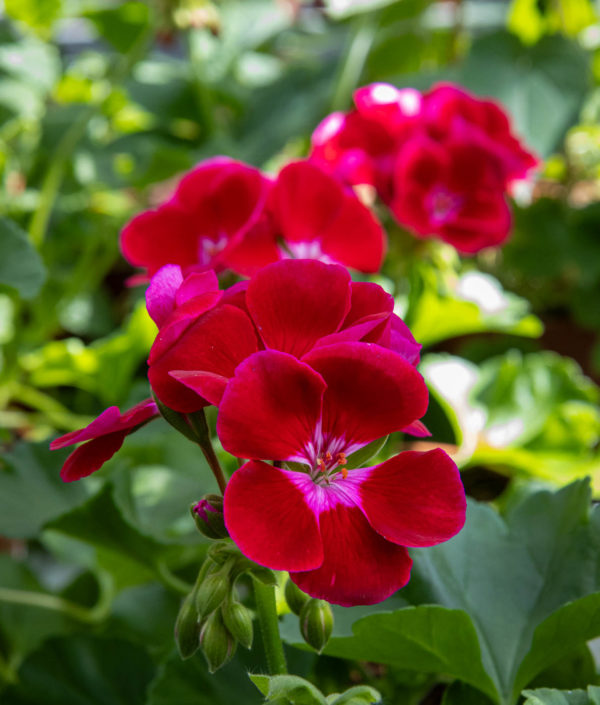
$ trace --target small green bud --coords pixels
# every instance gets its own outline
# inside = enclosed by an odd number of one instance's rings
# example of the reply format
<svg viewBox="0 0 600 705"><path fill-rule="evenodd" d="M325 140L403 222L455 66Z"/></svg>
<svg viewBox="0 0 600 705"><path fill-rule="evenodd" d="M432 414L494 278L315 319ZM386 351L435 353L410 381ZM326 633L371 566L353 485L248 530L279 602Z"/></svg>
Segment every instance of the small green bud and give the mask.
<svg viewBox="0 0 600 705"><path fill-rule="evenodd" d="M247 608L239 602L233 601L223 604L221 609L224 622L231 635L245 648L250 649L253 641L253 626L251 614Z"/></svg>
<svg viewBox="0 0 600 705"><path fill-rule="evenodd" d="M208 617L201 630L199 640L206 659L208 664L209 671L213 673L227 663L233 656L235 652L237 643L224 624L220 609L216 610Z"/></svg>
<svg viewBox="0 0 600 705"><path fill-rule="evenodd" d="M184 415L168 407L153 393L154 400L160 413L167 422L191 441L196 442L198 441L194 432L187 422Z"/></svg>
<svg viewBox="0 0 600 705"><path fill-rule="evenodd" d="M286 583L284 592L286 601L292 612L297 615L300 615L302 609L306 603L310 598L296 586L290 578Z"/></svg>
<svg viewBox="0 0 600 705"><path fill-rule="evenodd" d="M201 620L216 610L223 602L227 597L230 591L231 587L228 571L221 571L216 573L208 574L204 579L197 590L195 603L199 619Z"/></svg>
<svg viewBox="0 0 600 705"><path fill-rule="evenodd" d="M333 616L331 608L329 604L323 600L315 599L311 598L306 602L301 611L300 616L300 627L304 640L318 652L321 653L327 644L333 628Z"/></svg>
<svg viewBox="0 0 600 705"><path fill-rule="evenodd" d="M223 498L215 494L207 494L198 502L190 506L190 510L195 523L199 531L209 538L214 539L228 538L228 532L225 526L223 510Z"/></svg>
<svg viewBox="0 0 600 705"><path fill-rule="evenodd" d="M197 610L195 604L195 596L193 592L186 597L181 606L175 625L175 639L179 653L182 659L187 659L191 657L199 647L199 641L200 627Z"/></svg>

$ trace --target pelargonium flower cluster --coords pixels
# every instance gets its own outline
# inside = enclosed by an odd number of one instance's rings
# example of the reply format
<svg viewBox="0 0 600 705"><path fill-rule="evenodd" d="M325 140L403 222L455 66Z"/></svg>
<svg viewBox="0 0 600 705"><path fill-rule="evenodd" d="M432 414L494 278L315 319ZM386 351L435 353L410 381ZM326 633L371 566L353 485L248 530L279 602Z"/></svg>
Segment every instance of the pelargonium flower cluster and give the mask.
<svg viewBox="0 0 600 705"><path fill-rule="evenodd" d="M328 116L313 133L311 160L338 176L343 182L354 185L365 184L374 187L397 221L421 238L436 236L456 247L461 253L472 254L485 247L499 245L509 237L511 218L506 196L507 190L515 180L524 178L537 164L537 158L520 143L513 133L506 112L495 102L478 98L451 84L438 84L424 94L411 88L398 89L388 84L376 83L361 88L354 93L355 108L347 113L336 112Z"/></svg>
<svg viewBox="0 0 600 705"><path fill-rule="evenodd" d="M363 272L377 272L381 266L386 248L385 234L377 219L349 188L316 164L305 160L291 163L284 167L275 179L248 165L225 157L218 157L201 163L182 178L171 198L154 210L142 212L126 225L121 234L121 250L128 261L151 276L166 264L177 264L186 273L211 269L217 272L229 270L248 277L267 264L292 257L318 259L328 262L336 262Z"/></svg>
<svg viewBox="0 0 600 705"><path fill-rule="evenodd" d="M220 291L214 271L184 273L180 265L166 265L155 273L147 292L148 311L160 329L149 357L149 381L160 403L185 415L211 404L218 406L217 433L225 450L247 461L232 475L224 495L224 518L230 536L246 556L266 567L290 571L291 579L308 594L344 605L369 604L383 600L409 580L411 561L405 546L429 546L448 539L461 529L465 518L465 495L455 463L440 448L426 453L405 451L374 467L354 467L352 454L390 433L404 430L421 436L428 433L420 420L427 408L427 387L416 368L420 347L400 318L393 313L393 299L374 283L352 282L345 268L311 260L286 260L263 267L250 280ZM125 436L156 415L156 406L149 400L121 416L113 407L84 429L54 441L53 448L84 441L67 459L62 479L78 479L97 469L121 444Z"/></svg>

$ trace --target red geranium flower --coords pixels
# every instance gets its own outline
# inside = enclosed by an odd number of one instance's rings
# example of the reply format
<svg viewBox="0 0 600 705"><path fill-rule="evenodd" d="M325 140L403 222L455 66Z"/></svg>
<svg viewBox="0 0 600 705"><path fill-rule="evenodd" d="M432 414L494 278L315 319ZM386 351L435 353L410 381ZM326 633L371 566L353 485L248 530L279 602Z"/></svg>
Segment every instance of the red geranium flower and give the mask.
<svg viewBox="0 0 600 705"><path fill-rule="evenodd" d="M400 152L396 164L394 197L390 202L390 208L397 220L413 230L418 237L439 237L463 253L472 254L486 247L498 245L505 241L510 232L511 216L497 163L488 159L487 154L478 143L465 139L450 139L443 145L423 135L411 139Z"/></svg>
<svg viewBox="0 0 600 705"><path fill-rule="evenodd" d="M284 167L274 183L252 167L223 157L206 162L184 176L171 199L154 211L147 211L135 217L124 229L121 236L121 248L126 259L132 264L145 267L150 276L167 263L179 265L185 273L207 269L230 269L249 277L267 264L290 257L305 257L340 263L364 272L378 272L384 256L385 236L381 226L369 209L360 202L352 191L345 188L331 175L309 162L299 161Z"/></svg>
<svg viewBox="0 0 600 705"><path fill-rule="evenodd" d="M91 474L97 470L120 449L126 436L132 433L152 419L159 415L156 405L151 399L146 399L122 414L116 406L109 407L85 428L68 433L52 441L50 445L51 450L62 448L82 442L84 443L70 454L65 462L61 471L61 477L63 481L68 482L78 480Z"/></svg>
<svg viewBox="0 0 600 705"><path fill-rule="evenodd" d="M404 546L429 546L448 539L462 528L465 515L465 497L457 467L443 451L402 453L378 466L346 470L348 456L375 439L402 428L419 418L427 408L427 391L423 379L407 361L391 351L374 344L339 343L310 350L301 361L288 354L270 350L256 353L238 367L221 400L217 428L223 447L236 456L252 459L233 474L225 493L225 521L231 537L247 557L270 568L290 571L292 580L308 594L342 605L371 604L384 600L409 580L411 560ZM264 458L295 463L294 469L278 468L263 462Z"/></svg>
<svg viewBox="0 0 600 705"><path fill-rule="evenodd" d="M344 341L375 342L403 356L412 364L418 363L420 347L400 318L393 313L394 301L380 286L368 283L354 283L344 268L311 260L285 260L265 267L248 282L225 291L217 306L198 316L187 318L184 323L176 312L172 314L176 323L165 322L151 350L149 361L149 380L156 394L167 406L182 412L194 411L207 403L219 404L223 392L237 365L254 352L265 348L285 352L300 358L314 348Z"/></svg>
<svg viewBox="0 0 600 705"><path fill-rule="evenodd" d="M227 260L252 227L257 224L262 214L271 183L258 169L225 157L218 157L201 163L181 179L172 198L154 210L146 211L138 215L126 225L121 234L121 249L125 258L134 266L143 267L150 276L166 264L178 264L184 269L213 269L219 271L229 266Z"/></svg>

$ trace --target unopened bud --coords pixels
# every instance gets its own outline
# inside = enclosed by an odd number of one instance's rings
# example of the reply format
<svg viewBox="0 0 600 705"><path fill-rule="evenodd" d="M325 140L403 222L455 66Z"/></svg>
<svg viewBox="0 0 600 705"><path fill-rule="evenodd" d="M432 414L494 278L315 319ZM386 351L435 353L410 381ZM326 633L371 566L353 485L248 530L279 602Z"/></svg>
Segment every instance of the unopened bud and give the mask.
<svg viewBox="0 0 600 705"><path fill-rule="evenodd" d="M291 579L286 583L284 592L286 601L292 612L297 615L300 615L303 607L310 598L296 586Z"/></svg>
<svg viewBox="0 0 600 705"><path fill-rule="evenodd" d="M199 643L200 625L198 619L198 615L195 603L195 597L194 593L190 593L185 599L180 609L175 625L175 639L179 653L182 659L187 659L191 657L199 647Z"/></svg>
<svg viewBox="0 0 600 705"><path fill-rule="evenodd" d="M207 494L198 502L190 506L190 510L195 523L199 531L209 538L216 539L227 538L229 535L225 526L223 510L223 498L215 494Z"/></svg>
<svg viewBox="0 0 600 705"><path fill-rule="evenodd" d="M253 639L253 627L252 618L248 609L239 602L233 601L222 606L222 614L225 625L233 637L245 648L250 649Z"/></svg>
<svg viewBox="0 0 600 705"><path fill-rule="evenodd" d="M195 603L200 621L216 610L228 596L231 586L228 572L220 571L216 573L208 574L204 579L197 590Z"/></svg>
<svg viewBox="0 0 600 705"><path fill-rule="evenodd" d="M202 627L200 634L200 644L208 664L209 671L213 673L227 663L233 657L237 643L224 624L220 609L211 614Z"/></svg>
<svg viewBox="0 0 600 705"><path fill-rule="evenodd" d="M328 641L333 628L333 616L330 605L323 600L310 598L305 604L300 613L300 627L304 640L316 650L321 653Z"/></svg>

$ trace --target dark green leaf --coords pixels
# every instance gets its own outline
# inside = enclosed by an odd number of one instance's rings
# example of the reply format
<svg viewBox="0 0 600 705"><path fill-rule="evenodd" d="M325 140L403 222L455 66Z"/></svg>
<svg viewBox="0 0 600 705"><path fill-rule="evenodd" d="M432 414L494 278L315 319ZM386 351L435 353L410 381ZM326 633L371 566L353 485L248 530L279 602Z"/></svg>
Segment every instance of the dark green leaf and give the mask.
<svg viewBox="0 0 600 705"><path fill-rule="evenodd" d="M23 231L13 222L6 218L0 218L0 284L15 289L24 299L31 299L38 293L46 277L46 273L42 260L28 238L27 234Z"/></svg>

